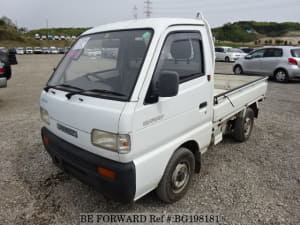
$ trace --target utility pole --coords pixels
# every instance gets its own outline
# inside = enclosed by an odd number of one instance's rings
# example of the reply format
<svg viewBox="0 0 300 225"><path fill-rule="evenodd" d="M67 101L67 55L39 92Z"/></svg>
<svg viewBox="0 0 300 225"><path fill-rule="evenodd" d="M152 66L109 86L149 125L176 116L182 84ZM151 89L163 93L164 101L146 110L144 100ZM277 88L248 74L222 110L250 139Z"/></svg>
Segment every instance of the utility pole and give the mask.
<svg viewBox="0 0 300 225"><path fill-rule="evenodd" d="M145 11L144 12L147 18L151 17L152 11L152 9L151 4L152 6L152 1L148 0L146 0L144 1L144 5Z"/></svg>
<svg viewBox="0 0 300 225"><path fill-rule="evenodd" d="M136 21L138 17L138 9L136 5L135 5L133 9L133 16Z"/></svg>
<svg viewBox="0 0 300 225"><path fill-rule="evenodd" d="M46 24L47 34L47 38L46 39L48 40L49 33L48 26L48 19L46 19Z"/></svg>

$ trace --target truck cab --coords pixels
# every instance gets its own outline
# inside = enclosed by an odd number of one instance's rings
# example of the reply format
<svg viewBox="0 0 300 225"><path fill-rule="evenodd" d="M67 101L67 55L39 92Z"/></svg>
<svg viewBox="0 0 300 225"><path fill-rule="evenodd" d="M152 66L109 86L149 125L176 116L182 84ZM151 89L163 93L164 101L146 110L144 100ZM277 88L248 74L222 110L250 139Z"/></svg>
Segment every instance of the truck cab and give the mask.
<svg viewBox="0 0 300 225"><path fill-rule="evenodd" d="M244 101L238 101L234 112L231 108L224 119L219 113L218 123L214 122L215 89L214 84L214 47L209 25L202 19L162 19L158 18L124 22L96 27L82 34L61 61L42 92L40 100L41 110L41 117L44 122L42 133L43 142L55 164L84 182L91 184L104 195L114 200L126 202L135 201L154 189L163 201L172 202L179 200L187 190L193 173L200 171L200 157L212 142L217 143L221 140L220 134L220 121L227 122L236 115L245 115L247 104L253 104L264 97L266 89L265 83L259 87L259 91ZM225 110L229 103L224 101L218 91L219 108ZM85 54L87 49L101 49L101 55ZM226 92L229 85L223 85L221 80L219 90ZM213 130L219 131L216 135L218 139L214 140ZM229 84L238 84L235 80Z"/></svg>

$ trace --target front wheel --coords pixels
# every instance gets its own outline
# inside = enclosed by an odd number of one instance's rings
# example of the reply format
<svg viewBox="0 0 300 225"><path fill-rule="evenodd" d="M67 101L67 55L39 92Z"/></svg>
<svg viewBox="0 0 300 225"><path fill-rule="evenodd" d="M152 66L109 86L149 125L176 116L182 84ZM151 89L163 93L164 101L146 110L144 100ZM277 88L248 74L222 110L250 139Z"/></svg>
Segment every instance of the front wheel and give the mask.
<svg viewBox="0 0 300 225"><path fill-rule="evenodd" d="M243 74L243 71L240 65L236 65L238 66L235 66L234 70L234 74L238 75Z"/></svg>
<svg viewBox="0 0 300 225"><path fill-rule="evenodd" d="M163 176L156 190L158 197L163 201L169 203L175 202L182 198L186 192L190 183L192 175L195 169L195 159L193 153L189 150L185 148L179 148L174 154L170 160L165 171Z"/></svg>
<svg viewBox="0 0 300 225"><path fill-rule="evenodd" d="M282 82L280 83L287 82L288 82L289 77L288 76L287 72L285 70L281 69L280 69L276 71L274 75L274 77L277 82Z"/></svg>
<svg viewBox="0 0 300 225"><path fill-rule="evenodd" d="M229 57L225 57L225 62L230 62L230 58Z"/></svg>
<svg viewBox="0 0 300 225"><path fill-rule="evenodd" d="M234 127L233 136L237 141L242 142L247 141L249 138L252 132L254 124L254 113L252 109L250 108L249 107L246 111L245 116L243 117L238 117L234 122Z"/></svg>

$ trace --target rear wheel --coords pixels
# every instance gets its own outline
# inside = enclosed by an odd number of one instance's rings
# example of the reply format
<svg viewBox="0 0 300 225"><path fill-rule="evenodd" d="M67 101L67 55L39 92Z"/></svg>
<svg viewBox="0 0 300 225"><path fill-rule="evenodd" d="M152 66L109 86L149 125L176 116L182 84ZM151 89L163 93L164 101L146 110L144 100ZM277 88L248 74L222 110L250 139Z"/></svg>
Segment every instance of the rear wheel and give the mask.
<svg viewBox="0 0 300 225"><path fill-rule="evenodd" d="M236 65L238 66L235 66L234 70L234 74L238 75L243 74L243 71L240 65Z"/></svg>
<svg viewBox="0 0 300 225"><path fill-rule="evenodd" d="M230 62L230 60L228 56L226 57L225 58L225 62Z"/></svg>
<svg viewBox="0 0 300 225"><path fill-rule="evenodd" d="M179 148L174 154L170 160L168 164L164 174L156 190L158 197L165 202L170 203L177 201L183 197L187 190L191 180L192 175L195 169L195 161L193 153L189 150L185 148Z"/></svg>
<svg viewBox="0 0 300 225"><path fill-rule="evenodd" d="M250 108L249 107L246 111L245 116L243 117L238 117L234 122L234 127L233 136L237 141L242 142L247 141L251 135L254 123L254 113L252 109Z"/></svg>
<svg viewBox="0 0 300 225"><path fill-rule="evenodd" d="M277 82L288 82L289 79L288 74L285 70L281 69L279 69L274 73L274 77Z"/></svg>

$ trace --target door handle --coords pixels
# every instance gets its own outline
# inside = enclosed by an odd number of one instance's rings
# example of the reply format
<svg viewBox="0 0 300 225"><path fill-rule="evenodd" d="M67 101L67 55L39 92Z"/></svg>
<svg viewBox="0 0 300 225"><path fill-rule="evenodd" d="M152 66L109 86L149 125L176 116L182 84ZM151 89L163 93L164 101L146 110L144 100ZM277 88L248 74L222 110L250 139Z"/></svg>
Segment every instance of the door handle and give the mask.
<svg viewBox="0 0 300 225"><path fill-rule="evenodd" d="M205 108L207 106L207 102L203 102L199 105L199 109Z"/></svg>

